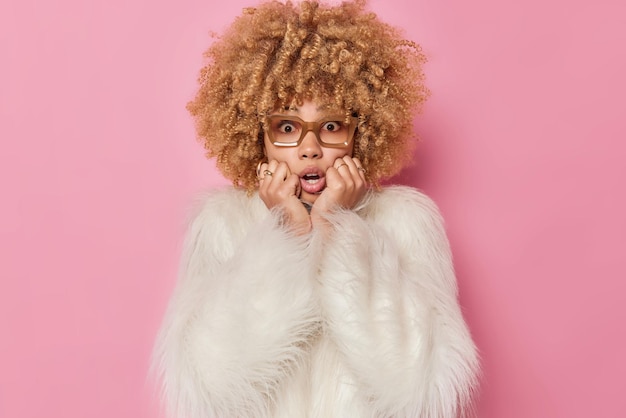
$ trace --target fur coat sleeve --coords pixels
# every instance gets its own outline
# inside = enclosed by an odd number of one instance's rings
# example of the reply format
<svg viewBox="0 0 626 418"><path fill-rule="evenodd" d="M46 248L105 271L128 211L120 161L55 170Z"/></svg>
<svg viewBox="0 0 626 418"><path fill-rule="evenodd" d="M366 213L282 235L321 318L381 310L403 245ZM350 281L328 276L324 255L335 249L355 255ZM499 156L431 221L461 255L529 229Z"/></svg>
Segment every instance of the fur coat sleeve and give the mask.
<svg viewBox="0 0 626 418"><path fill-rule="evenodd" d="M260 200L247 197L243 192L230 190L216 193L205 201L201 210L190 225L184 247L180 279L167 312L156 349L156 359L163 380L165 396L170 416L182 418L219 417L265 417L269 415L268 407L273 394L299 361L310 337L320 325L317 305L313 294L309 248L305 239L294 236L281 227L279 213L268 211Z"/></svg>
<svg viewBox="0 0 626 418"><path fill-rule="evenodd" d="M456 283L449 246L438 210L429 198L413 189L405 187L390 187L370 199L359 212L343 211L326 216L331 225L330 233L314 234L314 241L320 252L319 297L324 324L365 397L370 400L372 416L447 418L459 416L470 403L478 368L476 350L458 305Z"/></svg>
<svg viewBox="0 0 626 418"><path fill-rule="evenodd" d="M476 351L460 311L449 247L437 209L427 197L411 188L395 187L372 193L359 209L327 214L328 228L314 230L308 237L293 236L281 226L280 213L268 211L257 196L249 197L238 191L225 191L209 196L188 229L179 283L170 304L156 347L156 365L162 377L165 396L172 418L293 416L296 409L303 416L338 416L336 410L353 417L388 417L455 418L469 401L478 366ZM348 383L350 390L333 398L346 405L328 408L335 415L308 413L316 408L303 405L325 403L316 398L316 388L310 388L312 394L291 402L290 413L279 413L282 395L294 389L302 392L306 385L297 387L295 377L316 366L310 359L320 338L325 340L323 347L332 347L333 356L317 356L339 362L339 369L347 374L337 380ZM327 365L312 385L334 387L332 382L324 382L324 376L339 373Z"/></svg>

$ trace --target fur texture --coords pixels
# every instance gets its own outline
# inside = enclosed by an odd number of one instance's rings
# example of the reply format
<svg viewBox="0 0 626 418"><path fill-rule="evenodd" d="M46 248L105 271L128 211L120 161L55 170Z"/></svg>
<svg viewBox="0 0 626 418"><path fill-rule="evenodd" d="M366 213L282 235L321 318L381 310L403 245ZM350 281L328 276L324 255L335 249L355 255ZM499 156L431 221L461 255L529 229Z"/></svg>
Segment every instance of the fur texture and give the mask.
<svg viewBox="0 0 626 418"><path fill-rule="evenodd" d="M180 280L173 296L156 346L156 365L162 377L165 400L172 418L290 417L389 417L452 418L463 414L471 399L478 369L476 350L458 307L456 285L448 243L438 211L430 199L409 187L392 187L371 193L356 211L343 211L327 216L332 228L323 234L315 230L307 237L294 236L280 226L280 214L268 211L258 196L232 189L209 195L188 229Z"/></svg>

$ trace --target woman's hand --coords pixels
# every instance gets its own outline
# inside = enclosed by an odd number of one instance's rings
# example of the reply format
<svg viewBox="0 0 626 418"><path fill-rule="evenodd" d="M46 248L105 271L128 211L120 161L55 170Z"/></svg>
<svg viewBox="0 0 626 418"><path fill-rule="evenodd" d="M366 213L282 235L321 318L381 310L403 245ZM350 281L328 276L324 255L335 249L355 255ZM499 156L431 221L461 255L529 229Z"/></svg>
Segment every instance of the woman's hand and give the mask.
<svg viewBox="0 0 626 418"><path fill-rule="evenodd" d="M364 196L367 190L367 184L365 178L364 171L359 160L346 155L346 156L336 159L332 166L326 171L326 187L314 203L311 213L314 223L320 214L332 211L337 208L353 209Z"/></svg>
<svg viewBox="0 0 626 418"><path fill-rule="evenodd" d="M258 174L259 180L259 196L270 210L275 207L281 208L284 211L285 221L288 226L294 231L299 234L309 233L311 226L311 219L305 207L299 199L301 191L299 178L297 174L291 173L286 163L273 160L268 163L264 163L259 166Z"/></svg>

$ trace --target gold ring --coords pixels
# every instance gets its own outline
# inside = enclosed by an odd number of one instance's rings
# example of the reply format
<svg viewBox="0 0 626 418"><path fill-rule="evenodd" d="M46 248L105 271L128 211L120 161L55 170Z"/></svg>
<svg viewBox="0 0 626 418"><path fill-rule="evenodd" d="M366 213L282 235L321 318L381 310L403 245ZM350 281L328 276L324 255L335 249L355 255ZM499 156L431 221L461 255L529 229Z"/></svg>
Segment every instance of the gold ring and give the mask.
<svg viewBox="0 0 626 418"><path fill-rule="evenodd" d="M273 173L272 172L268 170L264 170L263 172L264 176L273 176Z"/></svg>
<svg viewBox="0 0 626 418"><path fill-rule="evenodd" d="M345 166L349 166L345 163L342 164L335 169L337 170L342 167Z"/></svg>
<svg viewBox="0 0 626 418"><path fill-rule="evenodd" d="M360 172L366 173L366 169L365 169L362 167L357 167L357 170L362 171Z"/></svg>

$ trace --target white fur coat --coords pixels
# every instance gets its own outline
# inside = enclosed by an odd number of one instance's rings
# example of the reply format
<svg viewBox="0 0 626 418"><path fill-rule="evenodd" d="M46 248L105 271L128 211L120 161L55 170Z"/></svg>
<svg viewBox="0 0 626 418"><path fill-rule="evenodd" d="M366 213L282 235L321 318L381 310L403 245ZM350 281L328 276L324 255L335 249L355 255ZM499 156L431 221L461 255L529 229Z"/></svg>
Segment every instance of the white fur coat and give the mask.
<svg viewBox="0 0 626 418"><path fill-rule="evenodd" d="M163 380L164 396L172 418L263 418L329 418L392 417L451 418L460 415L470 399L478 367L476 351L458 305L456 283L447 239L436 207L428 197L408 187L391 187L370 194L356 211L343 211L327 216L332 226L330 234L314 230L308 236L295 236L281 227L279 214L268 210L258 196L231 189L210 194L190 225L184 249L181 276L157 341L155 362Z"/></svg>

